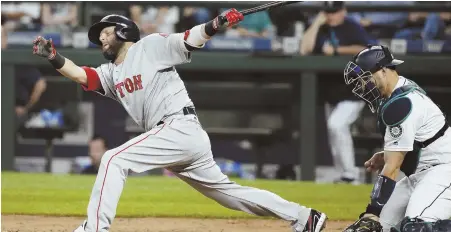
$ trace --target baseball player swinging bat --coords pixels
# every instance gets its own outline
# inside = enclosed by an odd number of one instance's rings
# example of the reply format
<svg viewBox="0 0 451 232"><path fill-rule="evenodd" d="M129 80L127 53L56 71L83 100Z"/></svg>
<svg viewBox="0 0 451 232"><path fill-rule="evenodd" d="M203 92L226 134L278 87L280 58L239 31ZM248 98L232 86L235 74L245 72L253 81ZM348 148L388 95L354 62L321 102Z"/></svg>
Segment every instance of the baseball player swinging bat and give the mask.
<svg viewBox="0 0 451 232"><path fill-rule="evenodd" d="M139 173L159 168L165 168L198 191L228 208L260 216L272 216L289 222L294 232L320 232L325 228L327 216L318 210L306 207L286 200L277 195L264 190L239 185L231 181L222 173L213 156L209 137L197 117L194 104L190 98L184 84L175 67L181 64L190 63L192 58L191 53L203 47L208 40L218 32L234 26L244 19L243 14L234 9L230 9L208 22L198 25L183 33L174 33L170 34L156 33L141 37L139 28L132 20L120 15L109 15L90 27L88 37L91 42L99 46L107 62L97 67L81 67L57 52L51 40L39 37L34 40L33 53L48 60L53 67L64 76L80 84L87 91L94 91L102 96L112 98L121 104L130 116L145 132L117 147L107 151L102 157L96 180L93 187L87 209L87 218L74 232L108 232L115 217L118 203L130 170ZM246 12L255 12L286 4L268 4Z"/></svg>

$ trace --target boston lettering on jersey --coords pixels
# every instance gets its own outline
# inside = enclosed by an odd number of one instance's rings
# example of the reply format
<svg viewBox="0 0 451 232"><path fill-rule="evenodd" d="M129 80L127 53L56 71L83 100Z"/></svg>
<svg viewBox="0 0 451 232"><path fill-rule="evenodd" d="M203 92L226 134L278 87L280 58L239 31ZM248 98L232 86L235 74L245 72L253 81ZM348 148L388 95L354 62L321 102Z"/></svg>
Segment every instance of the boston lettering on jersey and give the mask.
<svg viewBox="0 0 451 232"><path fill-rule="evenodd" d="M116 84L115 85L116 90L120 93L121 98L123 98L125 96L124 92L124 88L128 93L132 93L135 91L143 89L142 83L141 74L133 76L133 78L125 78L125 80Z"/></svg>

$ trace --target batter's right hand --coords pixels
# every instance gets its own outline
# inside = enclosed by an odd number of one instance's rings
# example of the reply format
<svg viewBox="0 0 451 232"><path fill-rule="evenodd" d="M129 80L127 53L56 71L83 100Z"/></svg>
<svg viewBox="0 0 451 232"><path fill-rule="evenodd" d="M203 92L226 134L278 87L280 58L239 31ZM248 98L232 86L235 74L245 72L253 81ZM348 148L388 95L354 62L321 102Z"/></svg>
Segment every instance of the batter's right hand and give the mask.
<svg viewBox="0 0 451 232"><path fill-rule="evenodd" d="M382 151L374 154L369 160L364 163L364 167L366 168L368 172L371 172L380 171L383 167L385 163L384 158L384 152Z"/></svg>
<svg viewBox="0 0 451 232"><path fill-rule="evenodd" d="M33 54L35 54L42 57L45 57L50 60L54 59L55 55L56 55L56 48L55 50L52 40L53 39L47 40L39 35L33 42Z"/></svg>

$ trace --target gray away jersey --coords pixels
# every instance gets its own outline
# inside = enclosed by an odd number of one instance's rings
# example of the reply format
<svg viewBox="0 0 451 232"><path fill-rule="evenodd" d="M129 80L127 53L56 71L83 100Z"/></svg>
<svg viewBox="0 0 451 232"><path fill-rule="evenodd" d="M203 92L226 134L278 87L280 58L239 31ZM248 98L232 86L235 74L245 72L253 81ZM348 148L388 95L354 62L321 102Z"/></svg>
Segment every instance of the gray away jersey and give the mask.
<svg viewBox="0 0 451 232"><path fill-rule="evenodd" d="M171 71L159 72L159 70L170 68L177 65L191 62L190 54L184 45L183 34L180 33L167 35L168 34L155 33L145 37L130 47L123 62L118 65L111 63L103 64L95 69L100 79L104 92L102 95L112 98L120 102L136 123L147 131L153 127L166 116L179 112L184 106L194 106L189 97L184 84L174 67Z"/></svg>

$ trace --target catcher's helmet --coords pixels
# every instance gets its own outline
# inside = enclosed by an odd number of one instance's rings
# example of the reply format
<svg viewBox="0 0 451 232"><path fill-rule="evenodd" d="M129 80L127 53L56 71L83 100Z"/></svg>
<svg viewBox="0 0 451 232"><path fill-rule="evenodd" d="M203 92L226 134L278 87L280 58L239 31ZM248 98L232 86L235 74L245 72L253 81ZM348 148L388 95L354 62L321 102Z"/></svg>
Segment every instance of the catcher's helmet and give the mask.
<svg viewBox="0 0 451 232"><path fill-rule="evenodd" d="M381 95L378 89L372 79L372 74L380 70L385 67L392 67L403 63L404 61L395 59L387 47L379 45L368 45L366 48L353 57L353 60L349 62L344 70L344 78L347 85L354 84L352 92L358 97L367 102L372 112L375 112L377 103Z"/></svg>
<svg viewBox="0 0 451 232"><path fill-rule="evenodd" d="M111 26L115 26L115 30L116 36L119 40L132 42L136 42L140 40L140 32L138 26L131 20L126 17L119 15L112 14L104 17L101 21L96 23L91 26L88 33L88 37L91 42L98 45L102 45L102 44L99 38L102 30L107 27Z"/></svg>

